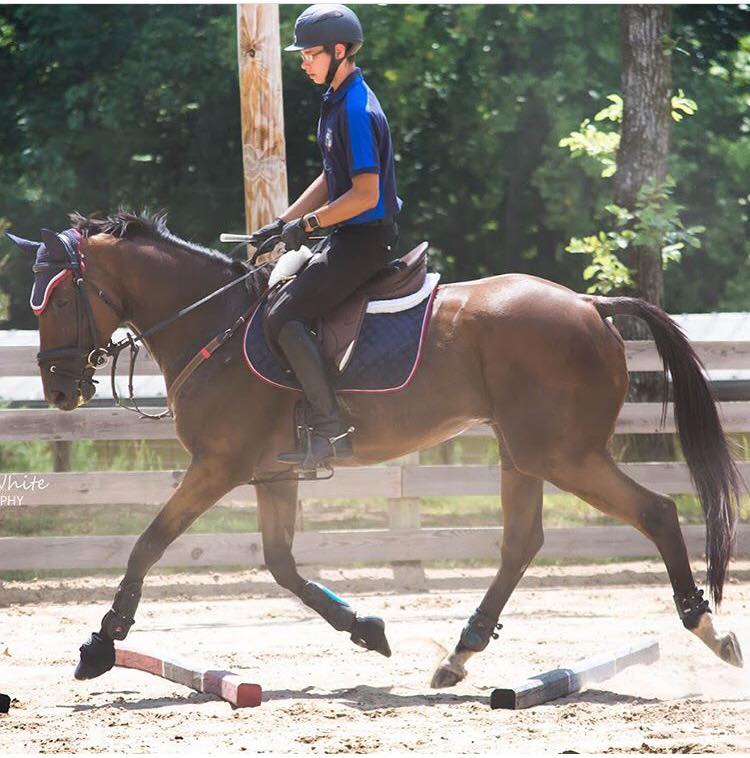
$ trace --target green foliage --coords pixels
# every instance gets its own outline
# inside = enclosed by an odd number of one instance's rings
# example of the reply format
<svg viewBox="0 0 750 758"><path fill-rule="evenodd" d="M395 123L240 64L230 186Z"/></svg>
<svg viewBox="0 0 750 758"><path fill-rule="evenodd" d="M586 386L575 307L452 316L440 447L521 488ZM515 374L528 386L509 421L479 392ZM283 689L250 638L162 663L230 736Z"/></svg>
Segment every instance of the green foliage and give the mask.
<svg viewBox="0 0 750 758"><path fill-rule="evenodd" d="M614 170L615 136L620 105L605 95L617 89L620 75L618 11L614 5L362 5L358 5L367 40L357 60L387 113L393 131L399 193L405 201L401 222L403 248L426 237L432 241L433 261L448 281L512 271L536 274L576 288L587 260L563 252L571 238L583 239L607 213L607 174ZM40 226L65 228L67 212L149 207L170 210L170 226L181 235L204 244L216 244L219 232L244 228L241 143L236 43L236 11L233 6L177 5L93 6L73 5L0 5L0 66L3 88L0 100L0 212L20 235L37 240ZM750 32L747 11L739 6L673 6L673 79L702 106L674 130L669 172L675 179L673 201L684 207L684 226L706 225L702 251L685 244L681 266L671 267L665 279L668 307L683 310L736 307L750 297L750 255L746 200L750 147ZM298 57L284 53L284 107L290 195L295 196L321 168L314 136L321 94L299 70ZM31 276L27 260L0 238L1 290L9 295L9 317L0 327L36 328L27 302ZM557 145L576 129L581 145L601 142L599 156L572 161ZM282 42L291 37L294 20L304 5L281 5ZM676 116L687 116L692 103L678 91L672 108ZM590 126L578 127L583 113L595 113Z"/></svg>
<svg viewBox="0 0 750 758"><path fill-rule="evenodd" d="M39 441L6 443L0 444L0 471L7 472L16 472L33 471L38 472L51 471L53 458L51 446L47 442Z"/></svg>
<svg viewBox="0 0 750 758"><path fill-rule="evenodd" d="M671 99L671 114L673 119L677 122L681 121L684 117L686 115L690 116L695 114L698 109L695 101L686 97L682 89L678 89L678 94L673 96Z"/></svg>
<svg viewBox="0 0 750 758"><path fill-rule="evenodd" d="M604 132L598 129L589 119L585 119L581 124L579 131L573 131L568 137L561 139L559 143L560 147L568 147L573 157L586 155L600 162L603 167L601 174L604 178L612 176L616 171L616 163L614 157L619 147L620 137L617 132Z"/></svg>
<svg viewBox="0 0 750 758"><path fill-rule="evenodd" d="M633 234L628 238L632 247L660 248L664 269L670 264L681 260L681 251L688 245L696 249L702 247L698 235L705 232L705 227L696 225L686 228L680 217L685 208L672 199L676 182L669 176L662 182L653 181L645 183L638 193L635 208L632 213L613 204L606 208L616 216L618 225L623 226L628 225Z"/></svg>
<svg viewBox="0 0 750 758"><path fill-rule="evenodd" d="M73 442L71 446L70 462L71 470L78 471L101 471L105 470L130 471L161 470L172 467L184 467L187 462L183 449L176 441L165 447L164 442L144 440L111 441L79 440ZM41 441L0 443L0 472L47 472L53 470L53 443Z"/></svg>
<svg viewBox="0 0 750 758"><path fill-rule="evenodd" d="M581 238L572 238L569 244L566 248L566 252L590 255L592 260L583 271L582 275L585 281L593 280L593 284L588 287L587 292L607 294L614 289L621 289L632 286L633 282L630 269L619 260L616 253L627 248L633 233L629 230L604 232L600 231L596 234Z"/></svg>
<svg viewBox="0 0 750 758"><path fill-rule="evenodd" d="M583 237L573 237L565 248L566 252L591 256L591 261L582 272L583 281L591 282L586 292L604 294L633 287L633 272L622 259L626 251L641 247L660 250L663 268L680 261L684 246L700 247L699 234L705 232L705 227L696 225L686 228L679 214L686 209L672 199L676 181L668 175L662 183L652 180L640 188L633 211L610 202L602 209L611 216L615 228ZM584 119L579 129L559 141L559 147L568 148L572 157L589 157L603 166L601 178L611 178L617 171L616 157L620 141L619 132L603 131L588 119ZM697 104L680 90L672 99L672 116L676 122L697 111ZM607 98L612 104L594 115L594 121L622 122L623 102L619 95L611 94Z"/></svg>

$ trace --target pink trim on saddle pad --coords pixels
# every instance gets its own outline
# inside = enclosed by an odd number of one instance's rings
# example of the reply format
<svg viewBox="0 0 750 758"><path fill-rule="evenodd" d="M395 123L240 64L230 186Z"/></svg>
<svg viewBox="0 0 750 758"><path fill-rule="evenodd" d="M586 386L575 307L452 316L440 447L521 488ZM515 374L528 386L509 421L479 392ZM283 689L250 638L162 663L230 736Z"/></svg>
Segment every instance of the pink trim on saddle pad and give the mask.
<svg viewBox="0 0 750 758"><path fill-rule="evenodd" d="M392 393L405 389L412 381L421 362L426 334L432 311L433 302L438 289L437 285L431 293L425 311L420 329L420 338L417 353L410 374L402 384L396 387L383 389L336 389L336 393L379 394ZM247 352L247 334L255 318L258 313L265 300L265 295L260 301L249 320L243 334L242 344L245 361L252 374L263 382L279 389L302 393L301 389L280 384L268 378L255 368Z"/></svg>

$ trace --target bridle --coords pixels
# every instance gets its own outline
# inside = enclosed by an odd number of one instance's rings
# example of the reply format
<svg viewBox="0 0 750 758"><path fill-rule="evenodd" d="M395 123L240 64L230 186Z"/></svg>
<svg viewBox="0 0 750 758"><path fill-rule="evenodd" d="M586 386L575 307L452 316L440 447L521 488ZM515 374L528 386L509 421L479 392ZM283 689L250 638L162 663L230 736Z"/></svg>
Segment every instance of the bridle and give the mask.
<svg viewBox="0 0 750 758"><path fill-rule="evenodd" d="M105 365L114 346L111 342L105 347L101 346L95 324L91 303L85 288L86 282L83 277L84 265L77 247L71 240L68 234L61 234L57 237L62 243L66 253L66 258L64 262L53 261L33 264L32 271L36 274L52 269L59 271L71 271L76 303L77 331L77 346L60 348L42 351L37 354L38 365L42 368L48 363L50 373L75 379L78 391L82 393L84 384L93 386L96 382L92 377L95 370ZM79 359L83 361L83 366L80 372L76 373L58 365L57 360ZM112 300L101 289L97 289L97 294L119 317L119 310Z"/></svg>
<svg viewBox="0 0 750 758"><path fill-rule="evenodd" d="M94 371L105 366L111 357L111 386L113 398L119 407L138 413L143 418L160 419L174 414L169 407L160 414L148 414L138 406L133 389L133 374L140 347L137 343L168 326L208 301L248 278L263 266L255 267L241 261L249 270L234 280L141 333L132 326L135 336L129 332L121 341L114 342L111 338L105 346L100 345L91 302L86 289L88 283L84 277L85 265L77 245L66 232L57 235L65 248L66 258L64 262L54 261L35 264L32 269L35 274L50 269L71 271L76 300L77 320L77 345L73 346L42 351L37 354L37 362L41 369L48 363L50 373L75 379L78 393L84 394L83 387L92 387L98 383L93 377ZM130 360L128 385L130 406L123 403L116 389L116 367L120 352L130 347ZM118 316L118 323L123 323L126 319L112 299L101 289L93 285L95 294ZM228 339L245 320L243 315L230 327L213 340L214 350ZM81 370L77 373L58 365L56 361L76 359L83 362ZM247 243L241 242L230 252L230 257Z"/></svg>

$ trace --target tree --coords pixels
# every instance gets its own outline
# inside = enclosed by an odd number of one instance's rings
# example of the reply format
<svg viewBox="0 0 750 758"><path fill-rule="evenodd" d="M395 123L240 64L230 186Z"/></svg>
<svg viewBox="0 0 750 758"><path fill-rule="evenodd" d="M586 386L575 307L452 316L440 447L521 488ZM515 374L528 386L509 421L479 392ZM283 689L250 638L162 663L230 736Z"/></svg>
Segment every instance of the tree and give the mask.
<svg viewBox="0 0 750 758"><path fill-rule="evenodd" d="M666 179L671 119L671 97L672 79L670 42L671 10L669 6L650 5L624 5L620 7L623 114L620 143L617 155L617 170L614 176L615 202L631 211L635 210L639 194L646 184L662 185ZM661 307L664 300L661 246L638 245L631 251L633 268L636 272L635 290L637 295ZM640 339L648 339L648 329L640 322L633 326L634 333L643 335Z"/></svg>
<svg viewBox="0 0 750 758"><path fill-rule="evenodd" d="M666 181L672 105L671 100L672 77L670 36L671 26L671 7L656 5L623 5L620 9L620 39L622 58L622 76L623 114L620 144L617 156L617 170L614 176L616 204L633 212L644 188L652 187L656 192ZM658 242L651 245L637 244L630 252L635 273L635 295L661 307L664 301L662 245ZM672 436L664 435L634 436L629 445L629 458L642 460L673 459ZM638 401L659 400L663 389L659 374L634 372L630 378L630 399ZM626 339L652 339L646 324L636 319L623 319L618 326Z"/></svg>
<svg viewBox="0 0 750 758"><path fill-rule="evenodd" d="M362 5L358 5L367 41L357 60L390 117L400 193L406 202L400 223L403 248L428 237L433 245L432 260L447 282L512 271L535 274L579 290L586 260L563 252L569 239L590 232L593 219L606 218L612 179L601 179L601 166L570 160L557 145L587 115L608 106L607 95L619 91L618 10L615 5ZM0 5L0 214L19 235L37 238L40 225L62 229L69 211L166 208L175 233L214 246L220 231L243 229L241 136L236 51L236 12L232 5L19 5ZM671 312L745 308L750 296L750 231L747 178L750 167L750 12L742 5L673 6L673 73L675 84L701 105L673 134L667 172L675 178L674 202L685 207L685 225L705 225L701 250L687 246L679 264L664 273L665 307ZM297 57L282 55L287 162L292 196L321 169L314 133L321 94L300 73ZM27 261L0 238L0 328L35 328L36 321L27 304L31 273ZM281 5L282 42L291 38L294 20L304 6ZM10 318L6 320L6 296L10 296Z"/></svg>

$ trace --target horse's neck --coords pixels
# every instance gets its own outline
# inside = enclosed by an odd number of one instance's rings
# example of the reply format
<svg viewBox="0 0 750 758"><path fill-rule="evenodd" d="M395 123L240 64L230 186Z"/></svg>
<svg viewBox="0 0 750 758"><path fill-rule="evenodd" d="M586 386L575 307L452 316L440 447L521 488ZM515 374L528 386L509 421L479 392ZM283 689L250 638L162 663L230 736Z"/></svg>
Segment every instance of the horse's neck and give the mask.
<svg viewBox="0 0 750 758"><path fill-rule="evenodd" d="M129 312L129 323L140 333L173 316L179 311L236 278L237 274L219 262L170 246L167 252L151 244L135 245L137 251L129 255L120 279L127 287L125 294ZM191 358L217 334L232 324L248 304L248 297L242 285L238 284L227 292L200 306L194 311L145 339L145 344L162 371L168 386Z"/></svg>

